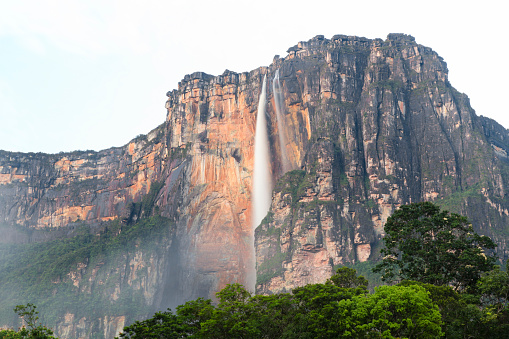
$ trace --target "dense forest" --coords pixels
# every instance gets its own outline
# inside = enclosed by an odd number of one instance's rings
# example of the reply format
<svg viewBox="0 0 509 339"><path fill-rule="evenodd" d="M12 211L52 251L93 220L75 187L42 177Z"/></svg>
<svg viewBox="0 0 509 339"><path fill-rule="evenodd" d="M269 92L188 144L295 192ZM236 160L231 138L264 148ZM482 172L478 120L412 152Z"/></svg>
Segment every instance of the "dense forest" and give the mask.
<svg viewBox="0 0 509 339"><path fill-rule="evenodd" d="M136 322L124 328L119 338L343 338L509 338L509 280L508 267L497 266L497 258L491 253L495 246L490 238L476 234L466 217L443 210L431 203L426 202L402 206L387 221L381 259L373 269L385 284L368 290L370 282L363 276L358 276L355 269L341 266L332 277L322 284L311 284L293 289L290 293L267 295L253 295L240 284L229 284L217 294L217 302L208 299L198 298L177 307L175 311L158 312L151 318ZM26 326L17 331L10 329L0 331L0 338L52 338L52 331L37 322L37 312L33 304L17 306L14 311L25 321Z"/></svg>

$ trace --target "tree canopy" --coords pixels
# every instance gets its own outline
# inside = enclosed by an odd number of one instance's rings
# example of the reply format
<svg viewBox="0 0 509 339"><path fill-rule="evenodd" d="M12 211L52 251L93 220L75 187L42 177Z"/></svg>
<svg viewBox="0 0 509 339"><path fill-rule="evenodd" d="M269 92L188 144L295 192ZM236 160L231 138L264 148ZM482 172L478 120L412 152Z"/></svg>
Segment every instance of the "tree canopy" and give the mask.
<svg viewBox="0 0 509 339"><path fill-rule="evenodd" d="M496 260L493 254L489 254L488 250L494 249L496 245L489 237L477 235L466 217L446 211L440 211L439 207L430 202L422 202L402 206L389 217L385 225L384 247L381 251L383 258L381 263L373 270L382 273L383 281L400 281L405 279L438 285L451 285L454 290L473 289L480 278L482 273L491 270Z"/></svg>
<svg viewBox="0 0 509 339"><path fill-rule="evenodd" d="M36 310L36 306L30 303L24 305L18 305L14 308L14 312L23 320L24 326L17 331L10 329L0 330L0 339L56 339L53 335L53 331L45 326L37 323L39 319L38 314L40 313Z"/></svg>
<svg viewBox="0 0 509 339"><path fill-rule="evenodd" d="M362 277L357 277L353 269L344 267L323 284L312 284L294 289L292 292L266 296L258 295L253 296L239 284L228 285L217 294L219 301L217 306L212 306L209 300L198 299L178 307L175 315L169 310L163 313L157 313L154 318L138 322L125 328L120 338L182 338L186 337L201 338L352 338L394 338L398 337L417 338L436 338L442 335L440 313L438 307L434 305L427 291L421 286L381 286L372 295L367 292L367 280Z"/></svg>
<svg viewBox="0 0 509 339"><path fill-rule="evenodd" d="M239 284L228 285L217 294L219 303L215 306L210 299L199 298L178 306L174 314L170 310L156 313L152 318L138 321L124 328L120 338L330 338L437 338L443 336L447 338L509 338L509 313L508 306L509 274L497 267L483 274L478 282L480 294L474 295L456 291L450 286L441 286L406 280L397 285L377 287L373 293L368 293L366 278L356 275L354 269L342 267L330 279L321 284L311 284L296 288L292 292L272 295L252 295ZM16 306L15 311L24 319L26 326L17 331L10 329L0 331L0 338L52 338L52 331L37 323L37 313L33 304Z"/></svg>

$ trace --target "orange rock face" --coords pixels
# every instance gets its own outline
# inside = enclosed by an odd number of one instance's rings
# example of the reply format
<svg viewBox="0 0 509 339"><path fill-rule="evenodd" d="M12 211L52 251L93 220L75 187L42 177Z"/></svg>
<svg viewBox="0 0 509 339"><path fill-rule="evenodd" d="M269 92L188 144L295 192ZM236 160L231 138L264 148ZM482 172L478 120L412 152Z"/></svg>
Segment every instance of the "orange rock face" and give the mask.
<svg viewBox="0 0 509 339"><path fill-rule="evenodd" d="M197 297L211 297L228 283L239 282L254 290L255 276L254 240L251 222L251 191L257 106L264 74L274 75L275 67L239 74L231 72L215 77L200 73L187 76L179 85L178 89L168 94L166 122L146 136L135 139L124 147L95 152L78 152L67 154L34 156L7 152L0 154L0 201L0 217L2 221L38 228L50 227L61 228L76 222L100 223L120 218L132 218L131 204L141 201L155 182L163 187L158 191L154 204L158 213L175 221L177 225L177 254L167 287L162 287L167 306L173 306ZM304 154L301 149L310 137L308 112L295 103L285 113L287 130L283 131L292 142L282 146L278 143L273 94L268 92L267 113L270 117L271 144L274 146L272 172L276 178L281 174L280 147L286 147L293 167L297 168Z"/></svg>
<svg viewBox="0 0 509 339"><path fill-rule="evenodd" d="M213 79L200 73L192 75L193 79L179 85L179 90L169 94L167 121L170 132L170 149L177 150L185 147L187 153L182 163L185 189L185 200L179 210L179 225L178 230L181 241L180 252L184 260L181 267L182 276L186 276L184 281L176 284L182 288L182 294L192 298L195 291L184 286L194 286L203 293L206 289L208 296L213 297L213 293L230 283L237 282L254 287L253 233L251 227L251 177L253 165L253 151L257 103L260 87L260 71L249 74L226 74Z"/></svg>
<svg viewBox="0 0 509 339"><path fill-rule="evenodd" d="M186 299L205 293L213 298L213 293L223 288L226 284L236 282L243 284L253 291L255 283L255 262L253 246L254 241L251 220L251 197L255 131L257 107L264 74L271 80L278 65L272 65L271 68L261 68L249 73L236 74L228 71L217 77L196 73L186 77L179 85L179 89L169 93L167 122L170 149L174 152L184 152L185 156L178 168L184 184L176 196L186 200L179 206L178 229L181 258L181 267L177 274L181 280L173 285L183 288L179 293ZM281 147L285 147L292 167L298 168L304 155L303 149L310 137L308 110L298 109L303 103L294 103L284 112L286 131L278 131L273 93L269 89L267 107L272 155L271 171L275 180L282 174ZM277 133L285 133L290 142L286 145L279 145ZM175 195L160 200L168 205L171 198L175 202Z"/></svg>

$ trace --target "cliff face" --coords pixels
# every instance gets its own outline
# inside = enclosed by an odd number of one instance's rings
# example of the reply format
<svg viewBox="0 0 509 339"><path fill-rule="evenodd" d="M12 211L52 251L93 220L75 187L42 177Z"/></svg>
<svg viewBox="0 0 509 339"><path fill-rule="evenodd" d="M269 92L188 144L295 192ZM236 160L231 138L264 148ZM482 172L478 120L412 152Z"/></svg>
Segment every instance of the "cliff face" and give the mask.
<svg viewBox="0 0 509 339"><path fill-rule="evenodd" d="M143 309L126 317L124 308L112 308L108 313L87 315L71 309L55 320L59 336L90 337L85 327L108 337L134 318L199 297L211 297L227 283L238 282L255 289L260 293L275 293L328 278L336 265L373 260L380 245L385 219L401 204L433 199L449 209L469 216L477 230L496 239L500 256L509 256L506 244L509 203L505 195L509 178L507 174L508 131L490 119L476 117L465 96L452 88L447 79L447 66L436 53L405 35L390 35L386 40L339 36L328 40L320 36L291 48L285 58L275 57L272 64L247 73L226 72L216 77L199 72L186 76L175 90L168 92L166 122L145 136L138 137L124 147L100 151L50 155L0 152L0 223L16 230L4 242L22 243L72 237L76 225L84 225L96 234L116 223L116 237L154 215L163 217L165 233L145 246L136 238L113 257L87 257L76 263L56 285L68 284L75 295L99 293L115 306L118 300L130 300ZM268 77L267 111L272 160L273 191L271 210L253 236L251 197L256 115L264 74ZM277 104L283 118L277 123ZM280 88L277 99L272 84Z"/></svg>
<svg viewBox="0 0 509 339"><path fill-rule="evenodd" d="M55 228L64 227L76 221L85 221L95 223L112 220L129 212L129 203L139 201L148 192L153 181L159 180L166 165L166 150L164 146L164 130L162 125L147 135L134 140L124 147L110 149L99 152L78 152L52 155L44 154L0 152L0 223L16 224L32 228Z"/></svg>
<svg viewBox="0 0 509 339"><path fill-rule="evenodd" d="M175 91L169 92L167 122L145 136L140 136L124 147L97 152L79 152L59 155L2 153L0 163L1 182L0 189L0 224L8 225L11 242L26 243L73 236L74 229L81 225L88 225L92 233L100 233L112 223L120 223L119 235L136 222L153 215L160 215L170 221L171 232L152 244L165 250L154 256L151 249L124 248L121 254L104 258L84 258L52 285L51 293L63 293L58 286L67 285L75 295L85 295L87 304L94 304L93 295L102 295L101 305L108 310L104 316L93 312L88 315L72 307L53 322L59 336L88 337L93 333L102 333L109 339L124 322L132 322L135 317L148 317L154 311L176 306L190 299L201 297L214 298L214 294L228 283L239 282L254 289L255 278L250 200L255 119L264 68L248 73L238 74L229 72L217 77L196 73L186 77ZM136 303L142 310L134 312L119 304L124 300ZM24 232L13 224L20 225L31 232ZM141 245L135 241L131 246Z"/></svg>
<svg viewBox="0 0 509 339"><path fill-rule="evenodd" d="M175 171L175 175L165 179L169 191L175 188L174 193L170 193L158 202L163 215L173 216L177 221L177 236L180 256L175 273L167 285L168 290L175 291L180 297L179 302L200 296L213 297L213 293L231 282L254 284L254 259L252 253L252 240L250 199L255 120L255 115L261 84L262 68L250 73L238 74L227 72L215 78L199 72L186 77L177 90L168 93L167 138L168 147L173 153L181 152L183 160Z"/></svg>
<svg viewBox="0 0 509 339"><path fill-rule="evenodd" d="M288 173L275 186L270 214L256 231L257 274L257 293L273 293L287 291L303 284L321 282L331 275L336 265L351 264L375 258L383 236L383 224L397 206L414 202L432 200L451 210L469 216L477 232L491 236L499 245L498 254L505 258L508 254L506 245L508 216L507 183L507 131L495 122L475 115L466 96L455 91L448 82L446 63L429 48L416 44L412 36L390 35L386 41L337 36L329 40L319 37L291 48L288 57L278 65L288 107L298 101L309 113L311 136L304 150L306 154L301 165L302 170Z"/></svg>

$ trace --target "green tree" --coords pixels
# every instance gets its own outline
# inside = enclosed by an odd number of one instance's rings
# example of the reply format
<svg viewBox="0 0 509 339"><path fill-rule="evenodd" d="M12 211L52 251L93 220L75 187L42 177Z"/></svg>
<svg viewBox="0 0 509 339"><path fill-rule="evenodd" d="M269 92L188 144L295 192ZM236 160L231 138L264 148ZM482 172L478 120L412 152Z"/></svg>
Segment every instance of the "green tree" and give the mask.
<svg viewBox="0 0 509 339"><path fill-rule="evenodd" d="M151 319L138 322L125 328L121 338L269 338L388 338L404 337L409 338L435 338L441 336L441 320L437 305L433 304L428 292L422 287L418 285L381 287L373 294L368 294L365 278L356 276L355 270L347 268L340 268L335 275L322 284L311 284L294 289L291 294L287 293L265 296L253 296L239 284L228 285L216 294L220 302L214 307L209 300L198 299L178 307L175 316L170 312L158 313Z"/></svg>
<svg viewBox="0 0 509 339"><path fill-rule="evenodd" d="M290 323L282 338L424 338L436 338L442 336L440 311L433 303L424 287L415 286L384 286L377 288L374 294L360 293L349 293L354 289L344 290L342 294L333 288L331 290L315 288L311 291L322 290L317 296L321 301L318 303L311 303L312 307L300 307L295 315L294 321ZM330 284L316 284L311 286L319 285L339 288ZM331 291L335 291L328 298L326 297ZM305 298L310 301L315 298ZM329 302L323 303L326 298ZM297 292L302 293L303 289Z"/></svg>
<svg viewBox="0 0 509 339"><path fill-rule="evenodd" d="M296 288L292 292L292 297L296 306L295 315L286 332L287 338L291 338L293 333L299 333L301 338L337 338L339 329L337 323L342 316L339 307L341 301L350 299L358 295L363 295L368 292L365 286L357 288L346 288L335 285L329 281L324 284L310 284Z"/></svg>
<svg viewBox="0 0 509 339"><path fill-rule="evenodd" d="M494 249L496 245L489 237L481 236L474 232L472 226L466 217L446 211L440 211L439 207L430 202L423 202L402 206L389 217L385 225L385 235L384 239L385 247L380 251L383 256L382 262L375 267L372 271L382 273L383 281L391 281L408 279L436 285L450 285L455 290L475 289L476 285L482 273L491 269L495 261L494 256L488 254L484 251Z"/></svg>
<svg viewBox="0 0 509 339"><path fill-rule="evenodd" d="M169 310L162 312L157 312L152 318L135 322L129 326L124 327L123 331L118 338L138 338L151 339L174 338L199 337L201 330L201 324L210 319L214 308L211 303L210 299L199 298L191 301L177 307L176 315Z"/></svg>
<svg viewBox="0 0 509 339"><path fill-rule="evenodd" d="M259 331L259 338L282 338L286 337L285 333L289 332L290 325L294 322L297 309L296 303L291 294L287 293L283 293L266 296L264 295L258 295L251 298L250 302L254 309L252 315L256 320Z"/></svg>
<svg viewBox="0 0 509 339"><path fill-rule="evenodd" d="M483 307L485 322L488 327L489 332L495 337L501 338L504 337L509 337L509 273L507 269L509 269L509 260L506 262L506 271L502 271L499 266L495 266L493 270L485 273L478 282L478 288L480 295L481 306Z"/></svg>
<svg viewBox="0 0 509 339"><path fill-rule="evenodd" d="M0 339L20 339L22 338L20 334L16 331L11 329L0 329Z"/></svg>
<svg viewBox="0 0 509 339"><path fill-rule="evenodd" d="M493 311L498 313L505 309L509 306L509 274L507 270L509 267L509 259L506 263L506 271L502 271L497 264L491 271L484 273L478 282L478 289L481 295L481 298L484 305L490 307Z"/></svg>
<svg viewBox="0 0 509 339"><path fill-rule="evenodd" d="M183 330L180 322L177 316L173 314L170 310L163 312L157 312L152 318L141 321L137 321L129 326L124 327L123 332L118 336L121 338L141 338L148 339L177 338L185 337L182 334Z"/></svg>
<svg viewBox="0 0 509 339"><path fill-rule="evenodd" d="M343 335L359 338L437 338L442 336L441 325L441 316L437 306L433 304L427 291L419 286L414 285L410 286L379 286L374 293L370 295L357 296L349 300L342 302L350 311L345 314L351 318L344 321L346 329Z"/></svg>
<svg viewBox="0 0 509 339"><path fill-rule="evenodd" d="M332 277L322 284L310 284L293 289L292 294L292 299L295 305L294 313L283 334L282 338L294 338L297 332L299 338L337 338L341 332L341 326L337 326L342 322L342 311L339 307L341 301L350 299L355 296L364 295L368 292L367 288L368 282L363 276L357 276L355 269L344 267L340 267Z"/></svg>
<svg viewBox="0 0 509 339"><path fill-rule="evenodd" d="M201 331L201 327L203 323L204 323L212 317L214 310L214 306L212 306L212 301L208 299L199 298L195 300L186 302L184 305L177 306L177 311L176 311L180 325L180 333L184 335L191 336L198 335Z"/></svg>
<svg viewBox="0 0 509 339"><path fill-rule="evenodd" d="M201 334L207 338L259 338L260 335L259 322L256 316L255 310L250 300L252 296L242 285L237 283L233 284L229 284L222 290L215 295L219 298L219 303L215 309L210 319L202 323L202 329Z"/></svg>
<svg viewBox="0 0 509 339"><path fill-rule="evenodd" d="M487 328L484 320L483 311L479 306L479 300L476 296L455 291L449 286L441 286L413 281L406 280L397 285L400 286L407 286L418 285L426 289L433 303L438 306L442 319L442 330L446 338L452 339L469 338L477 338L485 336L489 338L498 336L486 335Z"/></svg>
<svg viewBox="0 0 509 339"><path fill-rule="evenodd" d="M53 335L53 331L39 323L38 322L39 318L38 316L39 312L36 310L36 306L30 303L26 305L19 305L14 308L14 310L23 321L25 325L17 331L10 329L4 330L0 329L0 338L25 339L56 339Z"/></svg>
<svg viewBox="0 0 509 339"><path fill-rule="evenodd" d="M339 267L336 271L336 273L328 280L338 287L349 288L353 288L362 287L367 288L368 284L368 280L363 276L357 276L356 270L351 268L345 267Z"/></svg>

